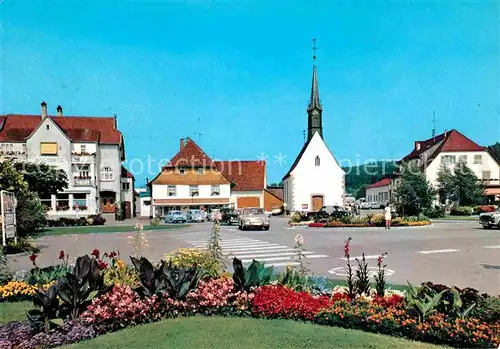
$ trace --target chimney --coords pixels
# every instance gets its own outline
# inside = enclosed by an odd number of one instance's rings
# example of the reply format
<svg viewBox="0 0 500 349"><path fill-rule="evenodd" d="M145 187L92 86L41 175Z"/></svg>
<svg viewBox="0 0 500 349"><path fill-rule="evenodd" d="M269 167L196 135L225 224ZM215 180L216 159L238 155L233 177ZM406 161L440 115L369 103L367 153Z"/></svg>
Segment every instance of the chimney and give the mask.
<svg viewBox="0 0 500 349"><path fill-rule="evenodd" d="M41 106L41 115L42 117L46 117L47 115L47 105L45 101L42 101Z"/></svg>
<svg viewBox="0 0 500 349"><path fill-rule="evenodd" d="M58 104L57 109L57 116L62 117L63 115L63 110L60 104L59 106Z"/></svg>
<svg viewBox="0 0 500 349"><path fill-rule="evenodd" d="M417 150L417 151L421 149L421 142L419 141L415 141L415 150Z"/></svg>
<svg viewBox="0 0 500 349"><path fill-rule="evenodd" d="M445 130L444 135L445 139L446 138L448 134L448 130Z"/></svg>
<svg viewBox="0 0 500 349"><path fill-rule="evenodd" d="M184 148L185 144L185 139L181 138L180 141L180 150L182 150Z"/></svg>

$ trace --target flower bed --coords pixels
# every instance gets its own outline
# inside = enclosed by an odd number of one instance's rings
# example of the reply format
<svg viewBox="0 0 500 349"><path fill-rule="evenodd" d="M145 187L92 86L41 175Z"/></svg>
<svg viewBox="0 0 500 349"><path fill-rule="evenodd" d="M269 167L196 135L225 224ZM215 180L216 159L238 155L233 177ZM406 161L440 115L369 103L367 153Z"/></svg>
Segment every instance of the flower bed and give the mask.
<svg viewBox="0 0 500 349"><path fill-rule="evenodd" d="M364 227L381 227L384 225L367 222L365 223L345 223L339 220L328 222L327 223L315 222L309 223L307 227L322 228L343 228ZM391 223L391 227L407 227L424 226L431 225L431 222L426 220L420 221L410 221L396 220Z"/></svg>
<svg viewBox="0 0 500 349"><path fill-rule="evenodd" d="M37 292L38 288L38 284L31 285L23 281L11 281L6 284L1 286L0 287L0 301L13 302L31 299ZM56 282L52 282L47 284L42 285L42 288L46 289L53 285Z"/></svg>

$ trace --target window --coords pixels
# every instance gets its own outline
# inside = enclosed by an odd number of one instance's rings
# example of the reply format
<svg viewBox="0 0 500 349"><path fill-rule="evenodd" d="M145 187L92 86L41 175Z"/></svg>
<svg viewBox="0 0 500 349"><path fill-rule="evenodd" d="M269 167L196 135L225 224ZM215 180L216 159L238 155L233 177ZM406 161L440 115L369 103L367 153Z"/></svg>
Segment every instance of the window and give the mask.
<svg viewBox="0 0 500 349"><path fill-rule="evenodd" d="M27 146L24 142L22 145L22 152L25 154L27 151Z"/></svg>
<svg viewBox="0 0 500 349"><path fill-rule="evenodd" d="M89 172L90 170L90 168L88 164L80 164L82 165L78 165L78 172L79 178L90 178Z"/></svg>
<svg viewBox="0 0 500 349"><path fill-rule="evenodd" d="M491 178L491 171L482 171L482 180L490 180Z"/></svg>
<svg viewBox="0 0 500 349"><path fill-rule="evenodd" d="M477 164L482 164L482 155L480 154L476 155L474 155L474 162L472 163Z"/></svg>
<svg viewBox="0 0 500 349"><path fill-rule="evenodd" d="M52 208L52 200L51 195L43 195L39 197L42 205L44 206L46 210L51 210Z"/></svg>
<svg viewBox="0 0 500 349"><path fill-rule="evenodd" d="M110 167L103 167L101 170L101 180L104 181L110 181L114 180L114 176L113 169Z"/></svg>
<svg viewBox="0 0 500 349"><path fill-rule="evenodd" d="M315 161L315 166L320 166L320 157L318 156L316 156Z"/></svg>
<svg viewBox="0 0 500 349"><path fill-rule="evenodd" d="M456 157L453 155L443 155L441 158L441 164L448 165L457 163L456 162Z"/></svg>
<svg viewBox="0 0 500 349"><path fill-rule="evenodd" d="M63 193L58 193L56 196L56 210L59 211L64 211L69 210L69 194Z"/></svg>
<svg viewBox="0 0 500 349"><path fill-rule="evenodd" d="M86 145L81 145L80 150L81 153L86 153Z"/></svg>
<svg viewBox="0 0 500 349"><path fill-rule="evenodd" d="M387 203L388 199L388 192L385 192L384 195L384 201L386 201Z"/></svg>
<svg viewBox="0 0 500 349"><path fill-rule="evenodd" d="M372 201L372 197L370 194L368 197L368 202L371 202Z"/></svg>
<svg viewBox="0 0 500 349"><path fill-rule="evenodd" d="M58 147L56 142L41 142L40 145L40 155L57 155L58 151Z"/></svg>
<svg viewBox="0 0 500 349"><path fill-rule="evenodd" d="M459 157L459 161L464 162L462 163L467 164L467 155L460 155Z"/></svg>
<svg viewBox="0 0 500 349"><path fill-rule="evenodd" d="M87 208L87 194L83 193L77 193L73 194L73 207L74 209L78 208L80 210L86 210Z"/></svg>
<svg viewBox="0 0 500 349"><path fill-rule="evenodd" d="M143 202L145 206L150 206L151 205L151 201L150 200L146 200Z"/></svg>
<svg viewBox="0 0 500 349"><path fill-rule="evenodd" d="M49 124L46 124L46 130L49 130L50 128Z"/></svg>
<svg viewBox="0 0 500 349"><path fill-rule="evenodd" d="M211 195L214 196L219 196L220 194L220 186L218 185L212 185L211 188Z"/></svg>
<svg viewBox="0 0 500 349"><path fill-rule="evenodd" d="M170 196L176 196L176 186L174 185L168 185L167 190L167 195Z"/></svg>
<svg viewBox="0 0 500 349"><path fill-rule="evenodd" d="M180 175L184 175L185 173L185 169L183 168L179 168L179 173Z"/></svg>
<svg viewBox="0 0 500 349"><path fill-rule="evenodd" d="M190 185L190 196L198 196L199 194L199 189L197 185Z"/></svg>
<svg viewBox="0 0 500 349"><path fill-rule="evenodd" d="M204 173L204 169L202 168L198 168L197 171L198 175L203 175Z"/></svg>
<svg viewBox="0 0 500 349"><path fill-rule="evenodd" d="M122 185L122 190L126 191L130 190L130 183L128 182L123 182Z"/></svg>

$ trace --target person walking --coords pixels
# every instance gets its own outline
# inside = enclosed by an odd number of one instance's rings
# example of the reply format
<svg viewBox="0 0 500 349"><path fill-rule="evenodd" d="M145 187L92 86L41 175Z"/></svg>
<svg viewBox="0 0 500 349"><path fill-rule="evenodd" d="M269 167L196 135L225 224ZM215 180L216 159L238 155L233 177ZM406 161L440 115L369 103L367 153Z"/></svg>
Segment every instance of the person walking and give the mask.
<svg viewBox="0 0 500 349"><path fill-rule="evenodd" d="M391 225L391 214L392 216L391 208L389 204L387 204L384 209L385 220L386 224L386 229L390 229Z"/></svg>

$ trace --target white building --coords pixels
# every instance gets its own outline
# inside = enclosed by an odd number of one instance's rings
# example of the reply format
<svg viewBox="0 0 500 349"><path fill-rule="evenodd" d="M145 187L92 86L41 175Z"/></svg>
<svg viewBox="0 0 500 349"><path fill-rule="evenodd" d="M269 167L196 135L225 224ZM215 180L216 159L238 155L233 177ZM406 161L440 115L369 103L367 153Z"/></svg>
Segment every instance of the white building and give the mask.
<svg viewBox="0 0 500 349"><path fill-rule="evenodd" d="M307 110L308 116L308 136L307 140L292 166L283 179L284 187L284 199L287 210L292 212L303 211L316 211L326 205L336 205L343 206L345 194L345 173L326 144L323 138L322 115L322 107L320 102L316 67L314 63L313 70L312 85L309 105Z"/></svg>
<svg viewBox="0 0 500 349"><path fill-rule="evenodd" d="M192 139L181 139L179 151L153 180L148 184L151 188L151 201L155 215L165 216L169 210L203 209L209 211L214 208L227 207L233 207L239 209L246 207L261 207L269 211L275 207L281 207L282 201L266 190L266 173L264 161L213 161Z"/></svg>
<svg viewBox="0 0 500 349"><path fill-rule="evenodd" d="M366 201L369 203L375 203L379 206L384 206L388 204L391 200L391 187L392 187L390 178L385 178L377 182L366 187Z"/></svg>
<svg viewBox="0 0 500 349"><path fill-rule="evenodd" d="M472 170L485 187L485 195L494 200L495 196L500 196L500 165L487 150L487 148L479 145L458 131L453 129L429 139L422 141L416 141L413 151L402 159L400 163L408 163L420 167L424 173L427 179L434 187L438 187L437 178L438 172L443 165L453 170L455 165L459 160L464 161L467 166ZM399 178L395 178L393 182L397 185Z"/></svg>
<svg viewBox="0 0 500 349"><path fill-rule="evenodd" d="M47 206L49 217L53 218L102 213L114 213L116 203L121 202L132 210L132 202L127 194L127 185L133 192L133 176L122 179L122 162L125 158L125 153L123 137L117 126L115 117L86 117L64 116L62 106L57 106L57 116L49 116L47 112L47 103L41 102L41 115L8 114L0 116L0 161L11 159L23 162L43 163L54 166L65 171L68 177L68 188L56 195L41 198L43 204Z"/></svg>

